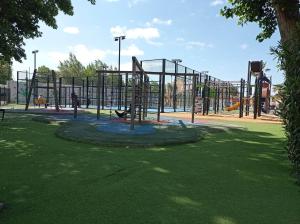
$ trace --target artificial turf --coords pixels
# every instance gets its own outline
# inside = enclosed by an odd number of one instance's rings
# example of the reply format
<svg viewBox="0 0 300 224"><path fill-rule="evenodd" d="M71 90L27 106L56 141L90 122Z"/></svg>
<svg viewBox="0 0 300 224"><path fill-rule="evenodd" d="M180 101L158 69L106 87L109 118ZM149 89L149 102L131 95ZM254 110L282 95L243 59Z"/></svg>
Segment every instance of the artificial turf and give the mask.
<svg viewBox="0 0 300 224"><path fill-rule="evenodd" d="M107 223L129 224L140 223L185 223L232 224L275 223L300 224L300 188L290 174L290 167L284 148L284 136L280 125L266 124L238 123L246 129L230 130L208 134L200 141L190 144L144 148L107 147L69 141L54 136L58 125L34 122L27 115L16 114L7 116L4 122L0 123L0 201L7 203L7 208L0 213L0 223L11 224L28 223L32 224Z"/></svg>

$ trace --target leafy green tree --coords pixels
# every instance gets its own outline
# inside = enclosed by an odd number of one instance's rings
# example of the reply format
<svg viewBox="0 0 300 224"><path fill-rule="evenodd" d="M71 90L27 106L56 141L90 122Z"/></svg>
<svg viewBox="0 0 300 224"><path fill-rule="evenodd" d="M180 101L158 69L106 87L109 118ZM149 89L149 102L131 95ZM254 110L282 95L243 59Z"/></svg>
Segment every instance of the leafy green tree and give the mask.
<svg viewBox="0 0 300 224"><path fill-rule="evenodd" d="M12 69L11 64L3 60L0 60L0 84L6 84L7 81L12 79Z"/></svg>
<svg viewBox="0 0 300 224"><path fill-rule="evenodd" d="M237 17L240 25L246 24L248 22L254 22L258 24L261 29L261 33L256 37L259 42L271 37L278 27L281 38L278 46L272 49L272 53L278 57L280 68L285 72L285 81L281 93L282 101L280 114L283 119L285 127L288 142L287 147L289 157L294 166L296 173L300 176L300 107L300 54L300 5L299 0L250 0L229 0L230 7L226 6L221 10L221 14L228 18Z"/></svg>
<svg viewBox="0 0 300 224"><path fill-rule="evenodd" d="M274 97L273 95L274 100L278 101L279 102L280 102L282 97L281 98L281 93L283 88L283 84L278 84L276 85L273 86Z"/></svg>
<svg viewBox="0 0 300 224"><path fill-rule="evenodd" d="M43 65L39 67L38 66L37 72L43 74L49 74L51 72L50 68L46 67L48 66Z"/></svg>
<svg viewBox="0 0 300 224"><path fill-rule="evenodd" d="M107 68L108 71L106 75L106 85L112 86L110 85L117 86L119 81L119 77L118 77L117 73L109 73L109 71L117 71L117 69L115 66L113 69L113 66L109 66L108 70ZM128 80L128 85L131 86L131 79Z"/></svg>
<svg viewBox="0 0 300 224"><path fill-rule="evenodd" d="M276 84L278 85L274 85L273 88L274 95L272 96L272 100L275 104L279 105L279 108L275 108L275 113L276 115L280 115L280 112L281 108L280 108L282 105L283 95L283 91L284 85L282 84Z"/></svg>
<svg viewBox="0 0 300 224"><path fill-rule="evenodd" d="M81 62L78 60L74 54L70 53L69 55L69 59L66 60L62 62L60 62L58 67L60 76L67 77L83 77L85 69Z"/></svg>
<svg viewBox="0 0 300 224"><path fill-rule="evenodd" d="M159 83L156 81L150 81L150 83L149 83L151 87L151 91L157 93L159 92Z"/></svg>
<svg viewBox="0 0 300 224"><path fill-rule="evenodd" d="M38 78L37 76L38 82L47 82L51 76L50 77L51 72L50 68L46 67L48 66L43 65L39 67L38 68L37 70L38 74L37 72Z"/></svg>
<svg viewBox="0 0 300 224"><path fill-rule="evenodd" d="M17 61L21 62L22 58L26 58L24 47L24 39L36 38L42 36L42 32L39 30L40 26L40 22L44 22L48 26L57 29L56 17L60 11L68 15L73 15L73 8L71 0L22 0L0 0L0 30L1 28L0 37L0 59L3 59L9 63L13 57ZM92 3L95 4L95 0L87 0Z"/></svg>
<svg viewBox="0 0 300 224"><path fill-rule="evenodd" d="M94 62L87 65L84 71L85 76L93 76L95 75L97 70L103 70L104 67L107 67L107 65L100 60L95 60Z"/></svg>

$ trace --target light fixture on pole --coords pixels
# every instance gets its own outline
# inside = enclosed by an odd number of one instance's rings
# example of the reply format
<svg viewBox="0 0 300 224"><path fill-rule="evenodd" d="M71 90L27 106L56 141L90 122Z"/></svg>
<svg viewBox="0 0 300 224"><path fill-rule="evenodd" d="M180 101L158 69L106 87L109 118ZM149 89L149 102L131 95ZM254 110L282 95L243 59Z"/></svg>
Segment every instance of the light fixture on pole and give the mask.
<svg viewBox="0 0 300 224"><path fill-rule="evenodd" d="M37 98L38 96L37 79L36 81L35 79L33 92L34 94L34 98ZM32 54L34 54L34 74L36 71L36 55L38 52L38 50L34 50L33 52L32 50ZM29 73L30 75L30 72Z"/></svg>
<svg viewBox="0 0 300 224"><path fill-rule="evenodd" d="M201 71L200 74L207 75L208 75L209 71Z"/></svg>
<svg viewBox="0 0 300 224"><path fill-rule="evenodd" d="M32 50L32 54L34 54L34 69L36 69L36 55L39 51L38 50L34 50L33 52Z"/></svg>
<svg viewBox="0 0 300 224"><path fill-rule="evenodd" d="M119 81L118 85L119 83L118 94L118 108L120 111L121 107L121 96L122 84L122 80L120 72L120 64L121 48L121 41L125 39L127 37L125 36L117 36L119 37L115 37L114 40L119 42L119 46L118 59L118 65L119 77Z"/></svg>
<svg viewBox="0 0 300 224"><path fill-rule="evenodd" d="M208 76L209 71L202 71L201 70L200 75L203 75L204 79L205 80Z"/></svg>
<svg viewBox="0 0 300 224"><path fill-rule="evenodd" d="M172 59L172 63L173 62L176 64L181 63L183 61L180 59Z"/></svg>

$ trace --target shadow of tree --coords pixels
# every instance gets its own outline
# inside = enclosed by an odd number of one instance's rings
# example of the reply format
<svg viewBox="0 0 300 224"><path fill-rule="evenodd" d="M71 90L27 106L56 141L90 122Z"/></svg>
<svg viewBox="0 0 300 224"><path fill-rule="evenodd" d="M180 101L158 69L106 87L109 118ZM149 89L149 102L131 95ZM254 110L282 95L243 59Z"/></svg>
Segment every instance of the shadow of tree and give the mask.
<svg viewBox="0 0 300 224"><path fill-rule="evenodd" d="M280 127L275 125L273 130L260 125L255 128L226 128L217 131L211 127L203 127L208 133L202 141L189 144L147 148L106 147L68 141L55 137L56 126L33 122L23 117L7 117L5 132L0 131L0 198L9 204L9 209L2 213L0 217L1 223L91 223L190 223L232 224L245 223L300 223L300 200L299 187L293 184L294 180L289 175L289 165L284 149L284 139L280 133ZM20 154L26 153L22 156L16 156Z"/></svg>

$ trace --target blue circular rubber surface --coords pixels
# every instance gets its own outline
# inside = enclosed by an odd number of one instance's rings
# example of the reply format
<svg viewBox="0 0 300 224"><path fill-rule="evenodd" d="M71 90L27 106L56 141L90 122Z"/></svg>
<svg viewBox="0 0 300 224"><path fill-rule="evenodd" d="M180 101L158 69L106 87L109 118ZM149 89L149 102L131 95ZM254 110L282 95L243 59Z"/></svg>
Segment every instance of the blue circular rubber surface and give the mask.
<svg viewBox="0 0 300 224"><path fill-rule="evenodd" d="M155 127L154 129L153 125L136 125L134 126L134 130L130 130L130 124L122 123L105 123L101 124L96 126L96 127L98 131L108 132L116 134L138 135L153 134L155 131Z"/></svg>

